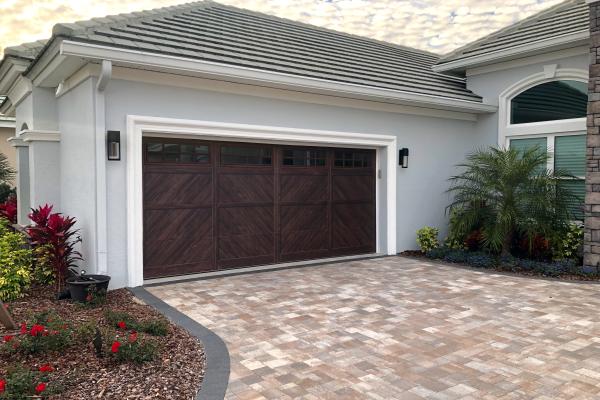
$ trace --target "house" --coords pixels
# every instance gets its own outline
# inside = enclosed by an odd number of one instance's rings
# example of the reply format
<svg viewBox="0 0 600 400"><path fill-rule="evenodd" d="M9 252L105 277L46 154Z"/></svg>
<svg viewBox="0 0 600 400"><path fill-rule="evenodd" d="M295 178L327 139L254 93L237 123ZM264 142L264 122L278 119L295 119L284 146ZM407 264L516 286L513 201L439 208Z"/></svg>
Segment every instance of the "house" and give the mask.
<svg viewBox="0 0 600 400"><path fill-rule="evenodd" d="M86 270L111 274L114 286L138 286L150 279L193 274L212 274L244 267L365 254L392 254L415 247L415 231L424 225L446 225L447 179L472 149L495 145L524 147L538 145L549 150L549 167L567 169L582 179L564 181L578 191L583 190L589 45L588 8L584 0L569 0L440 58L432 53L360 37L206 1L55 26L49 40L8 48L0 65L0 92L9 96L0 106L0 112L15 117L18 130L10 142L17 152L19 221L25 224L29 207L50 202L63 213L77 217L82 233Z"/></svg>

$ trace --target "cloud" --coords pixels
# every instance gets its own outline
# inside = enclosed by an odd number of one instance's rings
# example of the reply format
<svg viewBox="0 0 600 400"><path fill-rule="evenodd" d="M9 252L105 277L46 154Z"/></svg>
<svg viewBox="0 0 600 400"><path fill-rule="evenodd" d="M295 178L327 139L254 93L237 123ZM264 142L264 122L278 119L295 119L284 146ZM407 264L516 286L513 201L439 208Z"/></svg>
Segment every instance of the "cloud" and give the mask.
<svg viewBox="0 0 600 400"><path fill-rule="evenodd" d="M266 13L367 37L431 51L442 54L517 21L543 9L561 2L563 0L217 0L223 3ZM69 22L107 15L179 4L182 0L70 0L0 0L0 48L49 37L54 23Z"/></svg>

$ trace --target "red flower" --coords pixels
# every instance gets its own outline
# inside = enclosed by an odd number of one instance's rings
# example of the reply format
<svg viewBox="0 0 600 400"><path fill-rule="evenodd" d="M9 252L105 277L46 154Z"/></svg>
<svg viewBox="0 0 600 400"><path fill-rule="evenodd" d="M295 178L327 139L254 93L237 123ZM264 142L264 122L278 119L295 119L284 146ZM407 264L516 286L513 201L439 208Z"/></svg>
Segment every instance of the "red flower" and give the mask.
<svg viewBox="0 0 600 400"><path fill-rule="evenodd" d="M114 341L111 347L111 352L113 353L117 353L119 350L119 346L120 348L121 344L119 341Z"/></svg>
<svg viewBox="0 0 600 400"><path fill-rule="evenodd" d="M50 366L50 364L43 364L39 369L39 371L44 373L51 372L54 370L53 367Z"/></svg>
<svg viewBox="0 0 600 400"><path fill-rule="evenodd" d="M32 336L39 336L39 334L43 334L45 329L45 328L43 325L35 324L31 327L30 334Z"/></svg>
<svg viewBox="0 0 600 400"><path fill-rule="evenodd" d="M133 331L132 331L129 337L129 342L131 342L132 343L137 341L138 336L137 332Z"/></svg>
<svg viewBox="0 0 600 400"><path fill-rule="evenodd" d="M125 322L123 321L119 321L121 322L118 322L117 326L121 329L125 330L127 327Z"/></svg>
<svg viewBox="0 0 600 400"><path fill-rule="evenodd" d="M39 383L35 388L36 393L41 393L46 390L46 384L44 383Z"/></svg>
<svg viewBox="0 0 600 400"><path fill-rule="evenodd" d="M27 327L26 323L22 323L21 325L20 332L22 334L26 334L27 332Z"/></svg>
<svg viewBox="0 0 600 400"><path fill-rule="evenodd" d="M90 302L91 301L93 300L93 297L91 293L88 293L86 297L86 301Z"/></svg>
<svg viewBox="0 0 600 400"><path fill-rule="evenodd" d="M13 335L5 335L3 338L4 342L7 343L11 341L14 337Z"/></svg>
<svg viewBox="0 0 600 400"><path fill-rule="evenodd" d="M0 380L0 393L4 392L5 390L6 385L6 381L4 380Z"/></svg>

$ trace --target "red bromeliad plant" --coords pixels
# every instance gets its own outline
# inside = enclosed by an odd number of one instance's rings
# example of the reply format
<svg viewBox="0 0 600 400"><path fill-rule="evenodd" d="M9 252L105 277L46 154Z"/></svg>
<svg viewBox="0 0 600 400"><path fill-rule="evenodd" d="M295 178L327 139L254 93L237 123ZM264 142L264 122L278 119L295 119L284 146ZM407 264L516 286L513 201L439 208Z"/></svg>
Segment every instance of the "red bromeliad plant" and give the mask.
<svg viewBox="0 0 600 400"><path fill-rule="evenodd" d="M14 195L10 195L5 203L0 203L0 218L3 218L7 220L12 224L17 224L17 199Z"/></svg>
<svg viewBox="0 0 600 400"><path fill-rule="evenodd" d="M79 230L74 228L76 222L75 218L66 216L59 213L52 213L52 206L46 205L32 210L29 216L34 225L28 228L27 231L32 241L32 245L39 248L44 248L47 256L47 261L53 269L56 279L58 292L60 291L66 278L69 267L75 266L76 262L82 260L81 253L75 250L75 246L82 241L79 235Z"/></svg>

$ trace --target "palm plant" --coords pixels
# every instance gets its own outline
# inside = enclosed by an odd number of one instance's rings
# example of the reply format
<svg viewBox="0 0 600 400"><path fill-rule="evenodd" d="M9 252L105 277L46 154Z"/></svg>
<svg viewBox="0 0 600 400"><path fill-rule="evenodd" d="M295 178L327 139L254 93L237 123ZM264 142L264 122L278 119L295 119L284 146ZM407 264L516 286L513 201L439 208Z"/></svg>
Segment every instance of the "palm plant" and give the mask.
<svg viewBox="0 0 600 400"><path fill-rule="evenodd" d="M568 207L569 199L575 196L560 182L573 177L560 171L550 171L546 168L548 155L537 147L522 152L515 149L503 149L491 148L486 150L479 150L469 155L465 163L458 165L463 172L450 178L451 186L449 190L454 199L447 209L457 215L453 229L466 234L474 229L480 229L482 234L482 244L488 249L498 252L503 256L509 256L512 242L517 234L525 235L531 241L537 235L551 236L567 228L572 216Z"/></svg>
<svg viewBox="0 0 600 400"><path fill-rule="evenodd" d="M7 157L2 153L0 153L0 183L6 183L11 182L14 178L16 173L9 165Z"/></svg>

